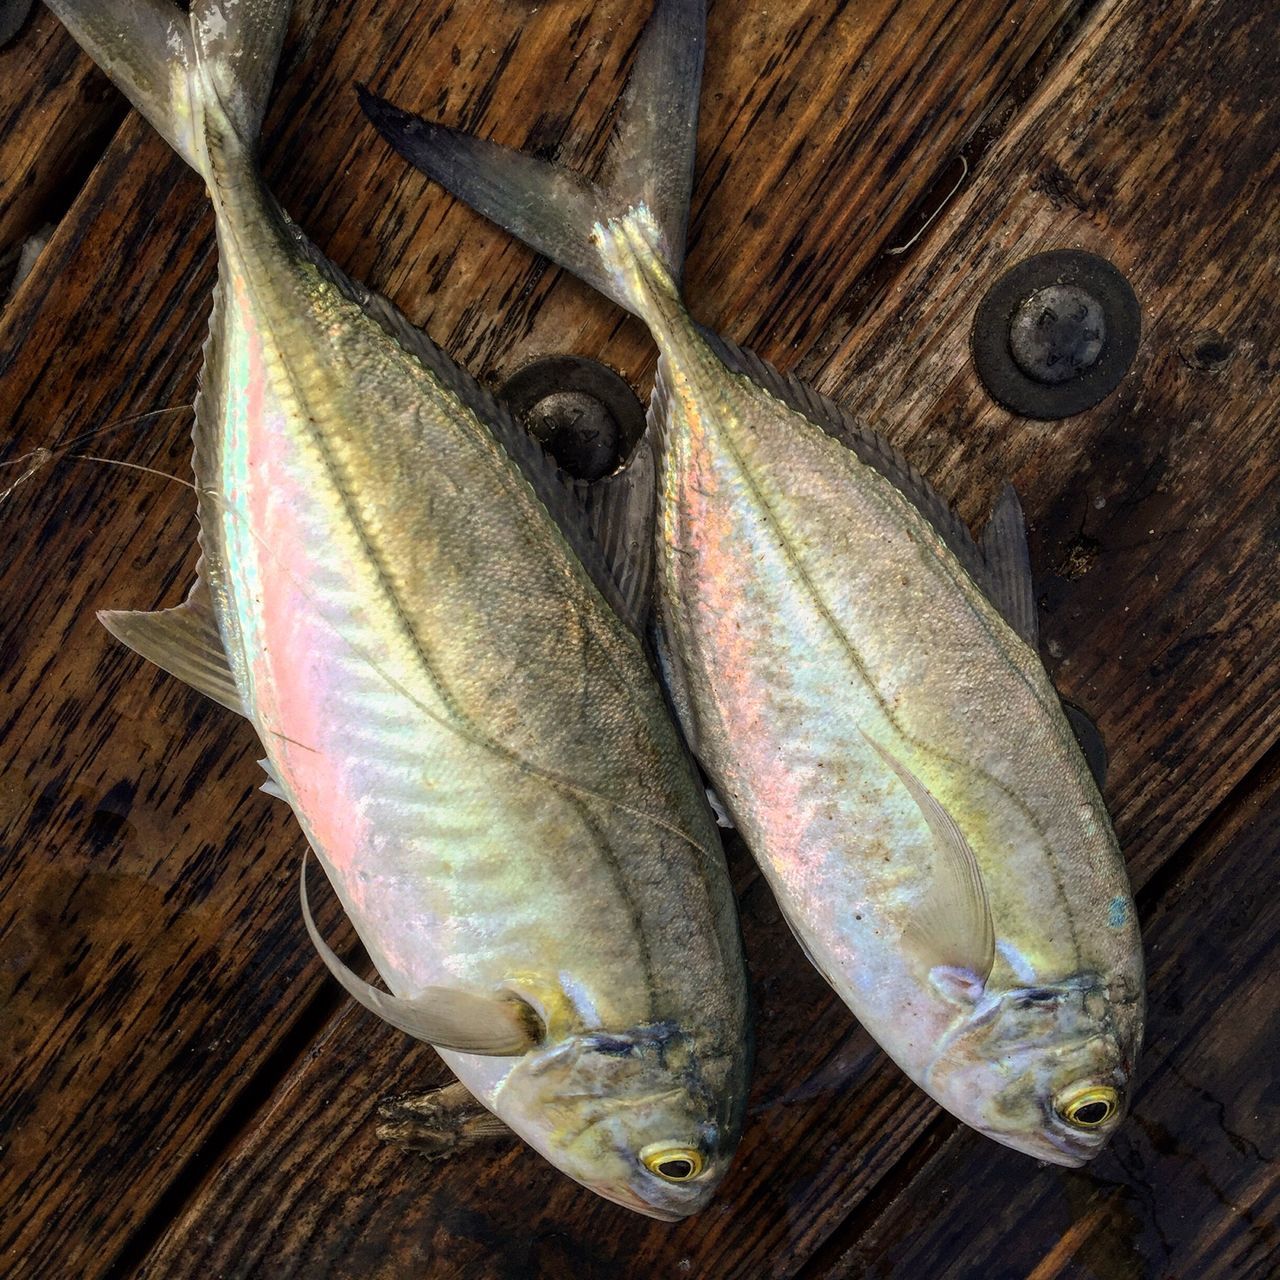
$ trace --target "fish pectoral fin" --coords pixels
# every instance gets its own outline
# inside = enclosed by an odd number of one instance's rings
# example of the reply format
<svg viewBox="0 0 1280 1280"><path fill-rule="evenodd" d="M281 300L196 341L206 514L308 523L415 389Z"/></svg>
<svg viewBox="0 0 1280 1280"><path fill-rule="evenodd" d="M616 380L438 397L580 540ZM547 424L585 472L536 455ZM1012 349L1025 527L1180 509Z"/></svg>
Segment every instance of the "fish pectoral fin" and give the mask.
<svg viewBox="0 0 1280 1280"><path fill-rule="evenodd" d="M238 714L247 715L229 666L208 593L198 578L186 601L181 606L159 611L99 611L97 617L104 627L118 640L147 660Z"/></svg>
<svg viewBox="0 0 1280 1280"><path fill-rule="evenodd" d="M514 1139L516 1135L505 1123L487 1109L459 1081L443 1087L423 1092L411 1092L386 1098L379 1103L376 1135L379 1139L420 1152L432 1160L445 1159L482 1142L503 1139Z"/></svg>
<svg viewBox="0 0 1280 1280"><path fill-rule="evenodd" d="M951 977L961 974L962 980L945 984L948 991L980 994L993 967L995 954L994 927L986 887L973 849L952 816L917 776L892 753L864 732L863 736L904 785L927 823L939 855L935 862L935 875L907 931L908 939L931 972L938 971Z"/></svg>
<svg viewBox="0 0 1280 1280"><path fill-rule="evenodd" d="M518 997L506 995L478 995L451 988L428 986L411 998L399 997L371 985L350 969L322 939L310 911L306 881L307 853L303 853L300 889L302 911L308 934L329 971L356 1001L392 1026L439 1049L489 1056L519 1056L538 1044L543 1034L541 1023L533 1009Z"/></svg>
<svg viewBox="0 0 1280 1280"><path fill-rule="evenodd" d="M1028 547L1026 521L1016 490L1008 483L999 497L979 542L987 567L987 589L992 602L1017 634L1033 650L1038 649L1038 622Z"/></svg>

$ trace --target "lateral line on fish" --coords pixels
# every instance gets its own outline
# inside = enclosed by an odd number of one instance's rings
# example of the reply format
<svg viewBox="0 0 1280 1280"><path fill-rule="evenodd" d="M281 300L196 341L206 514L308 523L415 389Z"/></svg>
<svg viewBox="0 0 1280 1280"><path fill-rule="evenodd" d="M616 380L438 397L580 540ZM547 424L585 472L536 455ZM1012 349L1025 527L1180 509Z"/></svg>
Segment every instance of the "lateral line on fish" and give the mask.
<svg viewBox="0 0 1280 1280"><path fill-rule="evenodd" d="M989 619L977 605L977 599L987 599L956 558L940 554L935 546L924 544L912 539L921 558L944 575L980 629L994 642L992 646L1002 664L1028 691L1055 730L1061 744L1070 750L1076 747L1069 725L1057 725L1064 719L1060 703L1047 703L1022 669L1012 661ZM1021 796L992 775L966 761L954 758L909 738L924 750L933 750L935 757L942 759L956 768L988 782L1013 805L1040 839L1046 862L1061 904L1077 966L1083 965L1083 954L1064 875L1059 867L1057 855L1042 823ZM872 494L883 510L891 512L888 493L873 486ZM998 611L994 611L998 622L1003 624ZM966 587L974 588L973 596Z"/></svg>
<svg viewBox="0 0 1280 1280"><path fill-rule="evenodd" d="M460 727L437 715L384 670L370 655L331 624L308 591L253 528L246 513L228 503L213 489L201 489L191 482L158 469L124 460L86 455L66 455L71 460L83 460L137 471L181 485L208 499L225 513L242 522L260 546L290 578L293 585L311 604L319 620L386 682L414 706L442 727L457 733L472 744L492 752L516 767L584 799L593 799L676 836L708 857L712 856L708 850L681 828L594 790L575 783L520 757L517 753L488 737L476 733L468 734ZM317 750L267 725L263 730L274 737L311 752ZM27 471L15 484L0 493L1 501L31 473ZM584 824L593 825L584 812ZM17 459L5 465L14 465L23 459ZM616 857L605 860L617 864Z"/></svg>
<svg viewBox="0 0 1280 1280"><path fill-rule="evenodd" d="M512 768L542 779L565 795L577 798L580 819L591 829L590 817L579 805L589 799L675 835L708 859L714 856L684 829L534 764L476 729L445 688L398 601L380 557L350 499L349 485L328 441L308 423L308 432L320 453L340 499L402 631L423 666L424 671L455 719L443 718L395 680L362 647L333 627L309 592L266 544L244 512L222 501L220 493L205 488L196 491L241 521L252 537L288 576L301 595L309 600L318 619L382 679L421 712L448 731L507 762ZM237 211L219 188L219 168L223 171L222 182L242 177L257 185L258 179L246 157L242 176L228 173L230 156L223 121L211 120L205 111L197 125L209 161L208 188L222 227L240 262L249 261ZM261 325L277 351L283 348L268 309L263 307L254 279L244 274L238 282L255 303ZM297 404L307 402L294 370L283 360L280 364ZM461 406L478 431L484 431L483 425L469 406ZM226 128L234 130L215 89L213 96L223 114ZM606 860L620 876L617 857ZM266 725L272 736L285 736ZM221 156L213 156L220 145Z"/></svg>
<svg viewBox="0 0 1280 1280"><path fill-rule="evenodd" d="M588 807L579 800L574 806L583 825L592 836L601 861L607 866L622 899L626 903L641 960L645 983L645 994L650 1018L656 1017L658 1011L655 1004L656 987L654 962L648 939L643 926L643 918L622 869L622 860L608 839L599 823L590 813Z"/></svg>
<svg viewBox="0 0 1280 1280"><path fill-rule="evenodd" d="M344 511L354 530L381 589L383 599L397 621L401 634L416 655L428 679L449 711L460 720L468 720L445 687L433 662L410 623L396 594L385 564L352 500L350 483L334 452L331 442L317 429L311 414L303 414L304 428L319 452ZM251 261L237 224L239 219L231 203L210 183L210 197L221 217L220 221L241 263ZM238 283L250 297L261 327L277 352L285 348L275 328L272 309L265 306L251 273L242 273ZM278 364L288 384L295 404L304 405L308 399L289 361L279 360ZM210 154L210 168L215 167L208 139L209 124L205 120L205 146ZM252 523L244 513L239 514L252 534ZM342 303L358 311L354 304L340 298ZM308 263L308 268L319 276L318 269ZM256 174L251 173L251 181L257 182Z"/></svg>
<svg viewBox="0 0 1280 1280"><path fill-rule="evenodd" d="M535 767L478 729L449 692L422 641L402 607L380 554L351 498L351 488L344 470L329 441L312 424L307 414L307 432L317 448L351 525L357 531L361 545L378 580L384 600L397 620L403 639L408 643L420 662L427 677L445 705L459 723L447 726L474 744L487 749L520 768L531 769ZM248 294L253 295L264 327L277 349L282 348L278 335L273 332L270 308L263 307L257 289L246 275L240 282ZM225 200L219 200L228 234L233 241L241 261L248 260L237 232L236 217ZM296 403L305 404L306 396L288 362L280 361ZM512 499L521 500L531 495L515 488L516 482L524 478L501 469L499 474ZM479 440L485 432L484 424L469 406L458 400L456 406L464 412ZM605 803L620 804L587 788L572 786L563 778L559 782L579 796L589 796ZM349 645L384 679L391 680L368 654L360 652L345 635L342 640ZM709 856L705 849L679 828L659 823ZM421 710L426 711L426 706L400 687L399 691ZM432 377L432 391L448 400L448 393L436 386ZM622 810L640 818L646 815L621 805ZM548 772L541 774L549 781L557 781L557 775ZM237 512L248 528L253 529L244 512ZM494 441L495 447L506 457L501 445ZM313 599L318 617L323 615ZM447 725L442 718L436 717L438 724ZM610 661L611 668L619 675L617 667ZM608 657L607 647L599 646ZM295 580L299 590L307 594ZM471 729L468 734L461 726Z"/></svg>
<svg viewBox="0 0 1280 1280"><path fill-rule="evenodd" d="M332 627L308 592L280 560L275 561L293 581L300 593L311 602L317 617L382 678L424 714L460 737L508 762L513 767L537 777L579 799L592 799L671 833L710 859L713 855L683 829L533 764L489 736L480 733L446 690L394 594L388 576L356 510L352 506L345 477L329 445L314 428L308 425L309 434L316 444L340 498L406 638L421 661L428 678L459 723L441 718L388 674L352 640ZM225 200L210 191L211 197L222 205L223 223L242 262L247 260L236 226L237 219ZM281 346L271 323L269 309L263 308L254 286L247 276L241 279L242 287L259 302L257 309L277 349ZM284 362L280 362L298 404L305 400L292 369ZM270 555L274 555L243 512L235 511L251 534ZM463 404L462 408L482 431L483 425L473 411ZM621 884L620 865L616 858L609 861ZM587 815L579 809L580 817L589 826ZM216 503L221 503L218 495L209 493Z"/></svg>
<svg viewBox="0 0 1280 1280"><path fill-rule="evenodd" d="M1069 907L1070 900L1046 831L1026 802L1002 781L969 762L952 756L906 730L872 678L857 649L820 594L782 526L776 514L728 432L721 431L723 444L775 533L779 546L799 577L815 608L842 647L876 700L884 716L901 738L923 753L964 773L990 784L1020 813L1039 839L1044 850L1054 884L1064 908ZM926 563L940 567L958 589L959 585L943 559L916 539L911 539L918 554L928 557ZM732 379L743 378L752 387L789 412L795 412L746 375L729 373ZM995 638L994 633L964 591L959 590L966 606L988 634ZM1016 673L1042 707L1039 696L1026 678L1009 660L1000 647L996 646L1003 663ZM1078 964L1082 962L1082 954L1076 929L1067 909L1072 948ZM872 488L872 493L883 508L888 506L887 498Z"/></svg>
<svg viewBox="0 0 1280 1280"><path fill-rule="evenodd" d="M199 493L246 523L251 535L282 570L302 597L311 604L322 624L394 690L429 719L475 746L491 752L514 767L573 795L598 802L677 837L709 858L714 858L712 852L681 828L660 818L593 789L574 782L544 767L522 758L519 754L488 737L469 732L462 726L442 717L382 668L380 664L356 642L344 635L327 620L307 589L274 553L259 533L255 531L244 513L223 503L220 495L210 489L199 489ZM286 738L281 732L265 725L266 731L277 737Z"/></svg>

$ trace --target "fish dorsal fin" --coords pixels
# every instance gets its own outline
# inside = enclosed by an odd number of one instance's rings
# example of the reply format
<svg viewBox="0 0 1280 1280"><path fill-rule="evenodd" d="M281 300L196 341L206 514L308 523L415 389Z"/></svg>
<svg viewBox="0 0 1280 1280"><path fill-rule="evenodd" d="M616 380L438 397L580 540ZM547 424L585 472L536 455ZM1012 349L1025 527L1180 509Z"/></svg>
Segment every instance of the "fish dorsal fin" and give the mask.
<svg viewBox="0 0 1280 1280"><path fill-rule="evenodd" d="M1104 788L1108 766L1108 755L1103 737L1095 721L1084 711L1074 704L1060 697L1064 713L1100 793Z"/></svg>
<svg viewBox="0 0 1280 1280"><path fill-rule="evenodd" d="M861 461L889 480L932 526L975 581L986 591L986 568L982 553L963 521L897 447L879 433L859 423L838 404L795 377L783 374L756 354L709 330L699 327L701 334L730 371L745 375L770 394L850 449Z"/></svg>
<svg viewBox="0 0 1280 1280"><path fill-rule="evenodd" d="M963 986L979 992L989 977L995 958L994 926L985 884L972 847L950 814L925 784L887 749L864 733L866 740L907 789L930 829L938 855L935 861L935 875L908 930L908 938L931 971L942 970L952 979L961 974Z"/></svg>
<svg viewBox="0 0 1280 1280"><path fill-rule="evenodd" d="M987 567L987 587L993 603L1015 631L1033 651L1038 650L1038 625L1028 546L1026 522L1016 490L1008 483L998 499L982 535L980 545Z"/></svg>
<svg viewBox="0 0 1280 1280"><path fill-rule="evenodd" d="M183 605L160 611L99 611L97 617L114 637L144 658L236 713L247 715L227 660L208 592L201 577L197 580Z"/></svg>
<svg viewBox="0 0 1280 1280"><path fill-rule="evenodd" d="M531 1007L516 996L476 995L450 988L428 987L409 1000L378 989L354 973L322 939L309 907L306 878L307 852L303 853L300 889L302 912L309 936L331 974L357 1002L394 1027L437 1048L488 1056L519 1056L538 1044L542 1037L541 1024Z"/></svg>
<svg viewBox="0 0 1280 1280"><path fill-rule="evenodd" d="M571 491L582 512L588 531L604 559L620 598L615 605L626 623L643 637L649 618L653 572L657 490L656 485L657 466L651 439L646 435L637 445L630 458L618 471L595 482L569 481Z"/></svg>
<svg viewBox="0 0 1280 1280"><path fill-rule="evenodd" d="M621 618L640 633L640 614L627 604L637 591L631 573L621 573L621 581L592 533L592 520L584 514L579 486L563 472L511 412L510 408L447 355L425 332L412 324L389 299L352 279L325 256L281 210L281 217L305 258L320 272L321 276L372 319L409 354L417 359L448 391L477 416L522 473L603 596ZM619 504L599 501L601 508L612 512ZM646 597L649 581L643 583Z"/></svg>

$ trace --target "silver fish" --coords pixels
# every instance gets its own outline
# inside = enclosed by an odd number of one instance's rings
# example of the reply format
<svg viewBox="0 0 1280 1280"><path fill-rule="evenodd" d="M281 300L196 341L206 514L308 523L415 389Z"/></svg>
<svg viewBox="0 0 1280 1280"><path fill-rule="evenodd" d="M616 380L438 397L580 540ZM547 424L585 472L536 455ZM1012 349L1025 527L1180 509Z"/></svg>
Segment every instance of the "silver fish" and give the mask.
<svg viewBox="0 0 1280 1280"><path fill-rule="evenodd" d="M1003 498L981 546L895 449L817 394L692 323L679 296L705 27L703 0L659 0L636 59L607 173L601 184L417 118L366 95L366 112L405 157L449 189L644 320L661 350L651 418L661 456L657 588L666 676L688 737L813 963L898 1064L949 1111L1002 1143L1052 1162L1075 1166L1094 1156L1121 1120L1142 1031L1145 988L1140 941L1125 867L1102 800L1038 654L1022 513L1011 490Z"/></svg>
<svg viewBox="0 0 1280 1280"><path fill-rule="evenodd" d="M51 7L168 141L204 177L215 211L220 270L193 437L203 558L187 603L162 613L105 613L103 623L127 645L252 720L265 748L270 790L289 802L390 991L379 990L346 968L305 919L325 962L353 996L396 1026L436 1046L472 1095L564 1172L607 1198L654 1217L679 1219L706 1204L738 1141L747 1084L749 1034L745 977L731 887L709 809L637 633L618 614L629 602L576 524L560 479L501 407L382 300L354 284L306 243L266 191L255 169L256 141L288 14L288 0L193 0L189 16L167 0L51 0Z"/></svg>

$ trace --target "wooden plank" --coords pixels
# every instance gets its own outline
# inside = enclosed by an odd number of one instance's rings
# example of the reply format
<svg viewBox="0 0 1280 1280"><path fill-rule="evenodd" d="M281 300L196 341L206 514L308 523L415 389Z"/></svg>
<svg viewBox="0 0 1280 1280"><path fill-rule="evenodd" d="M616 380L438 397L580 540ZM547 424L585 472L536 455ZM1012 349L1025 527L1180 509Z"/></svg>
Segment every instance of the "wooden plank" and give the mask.
<svg viewBox="0 0 1280 1280"><path fill-rule="evenodd" d="M1111 800L1136 883L1144 884L1276 741L1277 606L1274 569L1277 388L1270 354L1279 336L1269 288L1280 237L1275 147L1280 67L1265 3L1165 8L1124 0L1103 9L1072 58L1052 77L893 290L881 319L834 342L825 367L810 370L867 414L892 420L897 438L962 496L972 519L1007 473L1021 484L1036 526L1045 640L1060 686L1097 713L1113 754ZM1258 1128L1256 1080L1267 1077L1275 1048L1247 1011L1274 1005L1274 923L1268 935L1252 887L1275 841L1275 800L1253 827L1227 826L1199 854L1194 878L1156 912L1150 941L1152 1024L1136 1117L1090 1174L1040 1173L957 1129L940 1151L849 1220L807 1275L967 1275L998 1257L1002 1274L1030 1276L1267 1274L1274 1265L1274 1179L1266 1163L1274 1129ZM1028 424L989 404L965 355L973 311L992 278L1032 252L1064 244L1089 248L1120 264L1144 303L1144 345L1128 384L1105 406L1064 424Z"/></svg>
<svg viewBox="0 0 1280 1280"><path fill-rule="evenodd" d="M976 525L1007 478L1018 484L1034 530L1032 550L1042 608L1042 645L1061 689L1097 716L1113 757L1109 802L1139 882L1215 806L1276 738L1280 688L1272 677L1280 654L1280 597L1274 588L1275 480L1280 461L1274 360L1280 321L1271 298L1273 266L1280 248L1279 62L1270 4L1157 6L1141 0L1116 0L1099 10L1071 59L1059 66L865 326L832 330L803 372L870 421L881 423ZM1065 422L1044 425L1015 417L989 401L974 372L967 347L976 306L998 275L1034 252L1068 245L1108 257L1127 275L1142 303L1144 336L1136 364L1120 391L1097 409Z"/></svg>
<svg viewBox="0 0 1280 1280"><path fill-rule="evenodd" d="M809 0L784 9L761 4L711 4L687 290L696 316L771 356L802 351L842 305L868 264L891 242L897 225L958 150L1052 43L1056 32L1089 6L1081 0L861 0ZM604 359L636 380L648 373L654 353L640 326L448 197L366 134L349 170L354 186L377 193L363 222L341 201L319 210L313 231L339 262L386 292L476 373L497 381L537 354L570 350ZM360 71L380 93L401 105L594 173L604 152L625 61L647 7L615 3L546 6L535 15L501 0L486 0L458 45L456 67L445 60L448 33L433 34L422 19L396 27L398 39ZM386 200L395 202L395 217L378 221Z"/></svg>
<svg viewBox="0 0 1280 1280"><path fill-rule="evenodd" d="M1190 857L1172 885L1142 915L1150 962L1151 1002L1145 1068L1130 1118L1109 1149L1085 1172L1044 1167L1030 1173L1027 1162L956 1133L896 1201L834 1260L805 1273L814 1277L970 1277L982 1263L998 1260L987 1274L1058 1280L1101 1276L1257 1280L1274 1275L1280 1174L1274 1102L1275 1028L1271 1015L1280 999L1280 974L1275 963L1280 907L1270 886L1280 834L1280 761L1275 761L1250 794Z"/></svg>
<svg viewBox="0 0 1280 1280"><path fill-rule="evenodd" d="M460 1277L541 1274L610 1275L625 1271L724 1276L791 1275L848 1215L882 1179L892 1188L905 1145L938 1128L938 1112L841 1019L833 999L801 969L780 925L770 932L754 887L743 912L763 1020L755 1112L737 1165L716 1204L696 1222L670 1228L652 1226L582 1197L541 1166L512 1156L430 1168L383 1151L361 1164L363 1114L336 1133L312 1099L330 1098L340 1078L361 1088L384 1089L400 1057L398 1045L380 1043L372 1060L357 1028L339 1024L324 1053L289 1076L260 1125L206 1181L151 1259L157 1274L206 1270L252 1274L237 1258L265 1258L256 1233L269 1240L276 1263L297 1274L395 1274L396 1265L447 1266ZM861 381L856 345L835 321L828 334L843 355L824 369L833 386L846 360L853 371L845 389L871 396L892 374L903 407L884 394L872 406L917 447L935 443L915 423L965 423L945 398L954 381L975 395L966 371L967 326L959 321L944 336L927 327L946 300L922 293L918 315L892 307L866 334L884 362ZM968 483L966 513L974 515L1004 475L1006 450L1040 510L1069 502L1083 447L1063 450L1062 431L1087 434L1117 411L1130 435L1139 394L1149 402L1164 393L1170 363L1147 354L1125 398L1063 428L1023 427L977 403L971 416L986 429L947 452L949 488ZM1150 732L1150 704L1130 695L1099 706L1113 751L1113 790L1137 881L1143 884L1171 856L1204 809L1181 779L1177 800L1191 816L1184 824L1160 785L1168 762L1121 746ZM1074 660L1055 664L1068 688L1089 706L1093 687L1076 679L1078 645L1090 650L1095 681L1118 635L1139 648L1145 637L1126 634L1123 610L1159 612L1168 597L1154 571L1126 582L1124 606L1103 598L1093 582L1050 582L1047 640ZM1105 10L1033 106L1034 120L1062 119L1061 138L1070 141L1075 95L1125 96L1101 75L1128 76L1130 110L1145 113L1144 87L1174 91L1129 44L1101 69L1088 61L1118 20L1115 7ZM984 231L996 248L1004 242L992 229L1006 209L1014 227L1030 184L1009 178L1011 147L997 146L967 198L924 243L911 279L951 269L935 265L940 246L954 246L975 204L990 212ZM1256 415L1275 411L1265 371L1252 364L1225 380L1183 378L1176 395L1193 416L1217 403L1214 420L1261 446ZM1145 520L1159 532L1178 529L1200 494L1185 485L1153 511L1136 465L1087 495L1091 531L1114 519L1121 534ZM1143 229L1152 236L1156 216L1175 222L1191 241L1211 223L1222 229L1212 268L1230 269L1250 226L1243 207L1218 203L1201 210L1157 205ZM1256 303L1260 252L1241 273L1250 309L1237 315L1241 340L1265 352L1272 322ZM1166 707L1196 699L1207 672L1195 661L1169 663L1159 693ZM1223 795L1248 764L1226 742L1204 741L1205 776ZM908 383L918 328L937 344L937 383L916 395ZM976 1167L992 1161L1035 1183L1036 1166L967 1134ZM1043 245L1077 234L1074 209L1064 206L1039 226ZM904 1204L903 1232L936 1207L913 1193ZM1243 539L1259 540L1258 510L1248 505L1236 513ZM1252 667L1240 698L1264 693ZM977 297L995 277L988 269L967 290ZM966 1239L962 1203L956 1203L955 1239ZM1044 124L1037 140L1045 149L1061 135ZM1153 273L1141 281L1144 299L1159 295ZM1173 132L1160 143L1175 154L1186 138ZM1127 7L1129 22L1146 23L1145 6ZM1123 664L1113 690L1126 688L1134 672ZM1179 119L1180 128L1206 127L1194 112ZM1241 35L1224 55L1240 58L1247 40ZM976 1252L966 1255L969 1273L982 1264ZM1276 469L1268 452L1259 482ZM287 1114L288 1132L272 1132Z"/></svg>
<svg viewBox="0 0 1280 1280"><path fill-rule="evenodd" d="M22 1048L5 1084L6 1151L0 1181L7 1208L0 1252L13 1274L103 1274L164 1204L188 1154L231 1122L253 1068L324 1013L308 1005L319 978L294 917L295 827L260 797L248 730L110 646L91 618L94 607L175 603L186 586L193 533L188 494L159 480L69 464L44 469L0 507L4 717L0 743L0 819L7 858L0 880L6 1040ZM348 86L377 68L388 93L515 141L561 142L572 156L598 155L625 58L644 15L618 0L536 11L491 0L463 7L425 0L382 22L372 0L326 4L300 3L268 132L267 173L289 209L355 273L387 287L456 354L493 373L546 349L602 350L633 374L651 357L633 330L402 168L360 122ZM796 342L833 307L904 211L1074 4L880 3L857 7L817 0L795 13L780 44L774 13L714 6L701 216L691 281L735 308L737 336L785 311ZM136 120L124 127L0 325L0 407L11 426L11 458L124 416L190 401L211 280L209 222L198 184ZM769 992L774 1098L742 1166L744 1194L772 1197L773 1212L681 1228L731 1269L760 1248L786 1248L788 1197L805 1174L814 1213L798 1228L816 1239L861 1196L864 1184L847 1176L848 1133L877 1128L884 1149L866 1177L887 1166L931 1113L856 1035L828 1043L811 1028L846 1018L780 935L763 953L783 992ZM178 413L92 447L185 475L187 420ZM820 1068L859 1086L867 1110L842 1110L834 1142L826 1115L785 1100ZM546 1173L523 1201L567 1208L548 1240L577 1229L570 1204L614 1231L617 1215ZM823 245L837 271L796 305L795 245ZM403 1042L383 1036L369 1081L404 1088ZM636 1218L617 1239L658 1259L670 1240ZM778 198L780 142L791 145L790 199ZM349 1058L364 1060L373 1030L353 1028ZM945 83L946 109L930 111L927 87ZM851 175L835 188L824 180L836 159ZM399 1163L409 1180L396 1194L417 1196L417 1172ZM315 1180L302 1149L291 1167ZM527 1152L500 1166L539 1167Z"/></svg>
<svg viewBox="0 0 1280 1280"><path fill-rule="evenodd" d="M28 19L13 42L0 49L0 302L5 297L20 247L27 238L59 220L125 114L126 106L50 12L41 5Z"/></svg>

